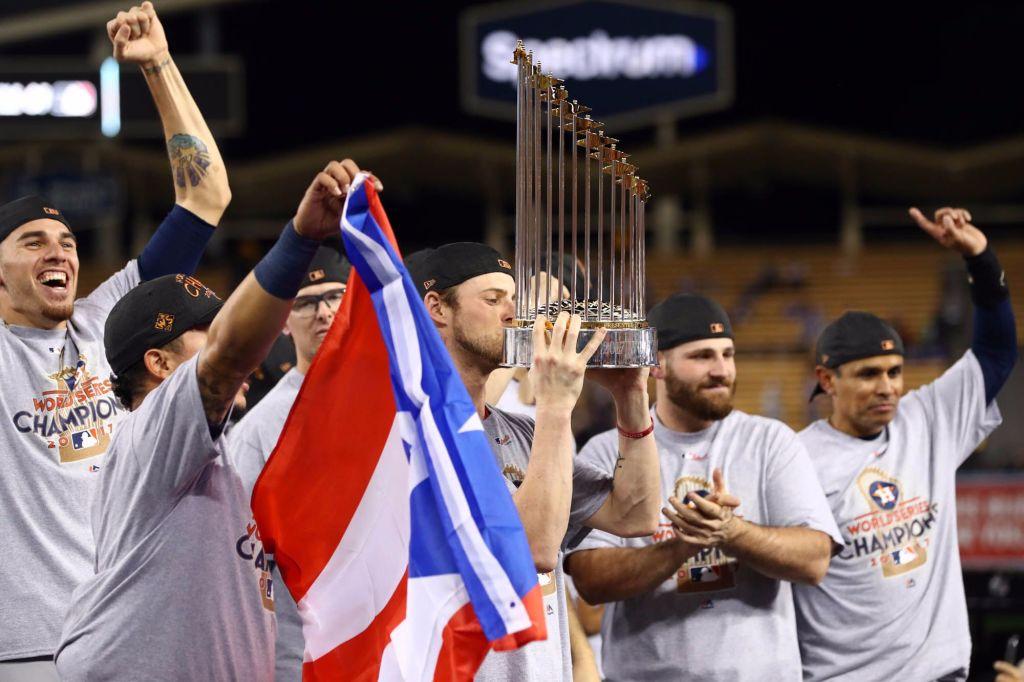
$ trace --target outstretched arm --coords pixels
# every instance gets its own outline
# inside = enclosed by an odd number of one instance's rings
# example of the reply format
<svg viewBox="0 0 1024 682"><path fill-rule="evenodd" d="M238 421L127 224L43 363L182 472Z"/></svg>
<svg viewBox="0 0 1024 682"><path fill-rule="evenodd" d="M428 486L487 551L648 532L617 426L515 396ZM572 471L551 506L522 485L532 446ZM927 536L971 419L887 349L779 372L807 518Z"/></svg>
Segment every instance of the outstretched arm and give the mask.
<svg viewBox="0 0 1024 682"><path fill-rule="evenodd" d="M171 57L164 31L152 4L148 1L119 14L107 24L108 35L113 45L114 57L121 63L139 64L161 119L170 160L176 202L138 258L140 276L145 281L165 274L194 272L205 248L231 199L226 168L215 141Z"/></svg>
<svg viewBox="0 0 1024 682"><path fill-rule="evenodd" d="M244 380L264 357L282 329L304 275L321 240L337 232L343 200L348 186L359 170L353 161L331 162L314 180L307 190L294 219L286 225L279 240L231 295L211 324L205 347L201 354L197 371L201 397L208 421L212 426L222 422Z"/></svg>
<svg viewBox="0 0 1024 682"><path fill-rule="evenodd" d="M526 533L532 556L538 572L549 572L556 567L558 554L568 527L572 495L573 465L573 447L570 423L571 412L581 392L586 363L603 340L606 332L599 329L580 353L576 352L577 340L581 326L581 317L563 312L556 318L548 339L546 318L540 314L535 322L533 340L533 364L528 375L537 395L537 411L531 456L522 483L512 496Z"/></svg>
<svg viewBox="0 0 1024 682"><path fill-rule="evenodd" d="M609 532L622 537L638 537L650 535L656 530L659 518L661 501L660 462L654 435L647 388L649 368L620 370L593 370L591 378L611 392L615 400L618 435L618 457L613 474L613 488L606 501L586 522L586 526Z"/></svg>
<svg viewBox="0 0 1024 682"><path fill-rule="evenodd" d="M910 215L921 228L943 246L964 256L971 286L971 293L974 304L974 330L972 350L981 367L984 379L986 403L991 403L1008 378L1017 359L1016 325L1010 301L1005 273L989 244L986 236L970 222L973 218L966 209L944 207L935 212L933 220L929 220L916 208L910 208Z"/></svg>

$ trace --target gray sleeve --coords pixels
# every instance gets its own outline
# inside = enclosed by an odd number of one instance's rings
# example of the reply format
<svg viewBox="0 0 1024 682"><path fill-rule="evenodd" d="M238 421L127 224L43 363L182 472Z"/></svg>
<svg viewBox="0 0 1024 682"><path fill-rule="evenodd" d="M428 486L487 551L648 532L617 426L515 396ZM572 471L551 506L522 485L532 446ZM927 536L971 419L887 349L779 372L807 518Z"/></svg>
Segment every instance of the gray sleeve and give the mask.
<svg viewBox="0 0 1024 682"><path fill-rule="evenodd" d="M609 458L605 434L600 434L589 441L574 459L572 499L568 526L562 548L574 548L592 530L583 524L604 504L612 490L613 480L612 475L617 447L617 437L610 458L610 462L606 463Z"/></svg>
<svg viewBox="0 0 1024 682"><path fill-rule="evenodd" d="M228 460L239 475L245 488L247 496L251 496L256 481L266 463L269 453L260 443L258 430L247 428L244 417L242 421L227 437L227 450Z"/></svg>
<svg viewBox="0 0 1024 682"><path fill-rule="evenodd" d="M968 350L962 357L933 382L908 395L908 399L918 398L927 416L936 444L932 451L940 457L946 456L948 464L958 467L1001 422L1001 415L995 400L986 405L984 379L980 365L972 351Z"/></svg>
<svg viewBox="0 0 1024 682"><path fill-rule="evenodd" d="M802 526L827 533L840 547L845 543L832 514L825 495L805 447L795 433L783 425L779 424L768 455L765 495L768 525L776 527L787 527Z"/></svg>
<svg viewBox="0 0 1024 682"><path fill-rule="evenodd" d="M133 460L146 495L161 497L178 498L201 472L219 453L212 438L200 395L197 372L199 354L179 367L144 399L133 417L127 453Z"/></svg>
<svg viewBox="0 0 1024 682"><path fill-rule="evenodd" d="M100 318L104 320L111 309L120 299L141 282L141 278L136 260L130 260L124 268L114 274L98 286L94 291L77 303L77 305L85 305L95 310Z"/></svg>

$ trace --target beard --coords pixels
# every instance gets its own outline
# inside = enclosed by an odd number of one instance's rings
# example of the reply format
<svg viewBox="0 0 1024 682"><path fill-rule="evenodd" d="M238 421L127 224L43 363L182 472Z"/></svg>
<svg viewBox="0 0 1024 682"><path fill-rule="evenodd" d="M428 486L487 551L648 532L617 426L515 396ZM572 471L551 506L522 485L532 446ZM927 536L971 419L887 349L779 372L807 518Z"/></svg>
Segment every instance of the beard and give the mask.
<svg viewBox="0 0 1024 682"><path fill-rule="evenodd" d="M482 370L489 372L499 368L503 358L503 346L504 342L502 334L490 335L485 333L471 334L459 323L453 326L453 337L457 345L477 360Z"/></svg>
<svg viewBox="0 0 1024 682"><path fill-rule="evenodd" d="M710 421L722 420L730 414L734 408L733 401L736 388L736 381L729 382L721 380L707 380L695 385L686 382L667 372L664 380L669 400L680 409L690 413L701 420ZM701 391L705 388L719 387L724 386L730 389L728 395L723 397L703 395Z"/></svg>
<svg viewBox="0 0 1024 682"><path fill-rule="evenodd" d="M63 322L68 320L72 317L74 309L74 300L72 296L68 301L55 304L44 302L40 304L40 312L43 317L55 322Z"/></svg>

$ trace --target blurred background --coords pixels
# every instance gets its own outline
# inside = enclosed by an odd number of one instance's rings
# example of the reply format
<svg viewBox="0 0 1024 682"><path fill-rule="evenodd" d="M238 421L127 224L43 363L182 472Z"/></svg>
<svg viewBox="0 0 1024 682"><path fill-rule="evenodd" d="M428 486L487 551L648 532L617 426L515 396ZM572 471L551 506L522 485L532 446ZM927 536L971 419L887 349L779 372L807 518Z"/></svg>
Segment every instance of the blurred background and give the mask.
<svg viewBox="0 0 1024 682"><path fill-rule="evenodd" d="M330 3L307 0L160 0L156 3L174 56L220 145L235 198L203 262L200 275L220 292L228 292L277 236L313 175L330 159L351 157L383 178L385 205L404 251L459 239L488 241L511 256L514 212L514 82L509 82L511 47L519 36L621 142L654 190L647 214L648 302L683 289L713 296L729 309L737 335L740 409L781 419L799 430L825 406L806 402L813 383L811 347L822 326L848 308L868 309L892 321L908 345L908 389L932 380L970 345L971 307L962 262L920 233L907 216L907 207L965 206L992 240L1014 286L1024 269L1024 95L1015 78L1023 56L1024 4L976 1L946 8L924 3L778 3L602 2L416 3ZM104 26L125 4L83 0L0 0L0 200L38 191L63 208L80 236L83 293L136 254L174 201L160 124L140 73L112 62ZM1019 367L998 399L1006 422L960 472L960 537L975 638L975 675L983 680L1011 634L1024 632L1024 483L1024 378ZM580 440L611 425L601 396L589 392L575 426ZM1024 338L1024 292L1014 291L1020 338Z"/></svg>

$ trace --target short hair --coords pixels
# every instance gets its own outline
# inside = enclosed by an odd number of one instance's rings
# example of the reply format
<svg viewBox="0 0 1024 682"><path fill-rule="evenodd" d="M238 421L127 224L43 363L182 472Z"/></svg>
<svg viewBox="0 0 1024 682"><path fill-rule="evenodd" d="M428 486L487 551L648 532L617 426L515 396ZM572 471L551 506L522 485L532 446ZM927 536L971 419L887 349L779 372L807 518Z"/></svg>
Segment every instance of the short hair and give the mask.
<svg viewBox="0 0 1024 682"><path fill-rule="evenodd" d="M111 387L115 396L127 410L131 410L136 396L148 372L143 358L119 374L110 374ZM161 347L176 353L180 352L183 341L181 337L177 337Z"/></svg>
<svg viewBox="0 0 1024 682"><path fill-rule="evenodd" d="M459 310L458 293L458 289L459 285L456 285L436 292L443 304L455 310Z"/></svg>

